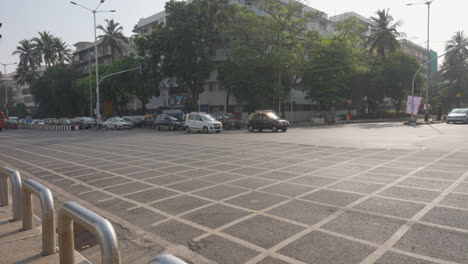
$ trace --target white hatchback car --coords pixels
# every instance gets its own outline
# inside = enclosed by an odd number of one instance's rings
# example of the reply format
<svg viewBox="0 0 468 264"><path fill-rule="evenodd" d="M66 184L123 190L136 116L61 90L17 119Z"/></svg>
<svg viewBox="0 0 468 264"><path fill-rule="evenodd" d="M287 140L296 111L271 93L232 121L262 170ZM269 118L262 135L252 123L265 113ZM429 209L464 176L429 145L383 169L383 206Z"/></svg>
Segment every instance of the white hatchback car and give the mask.
<svg viewBox="0 0 468 264"><path fill-rule="evenodd" d="M115 117L107 119L104 123L103 122L104 127L108 128L117 129L131 129L132 127L132 126L131 122L119 117Z"/></svg>
<svg viewBox="0 0 468 264"><path fill-rule="evenodd" d="M196 131L205 133L214 132L219 133L223 129L222 124L222 123L213 118L211 115L205 113L193 112L186 116L185 125L185 130L188 134L192 131Z"/></svg>

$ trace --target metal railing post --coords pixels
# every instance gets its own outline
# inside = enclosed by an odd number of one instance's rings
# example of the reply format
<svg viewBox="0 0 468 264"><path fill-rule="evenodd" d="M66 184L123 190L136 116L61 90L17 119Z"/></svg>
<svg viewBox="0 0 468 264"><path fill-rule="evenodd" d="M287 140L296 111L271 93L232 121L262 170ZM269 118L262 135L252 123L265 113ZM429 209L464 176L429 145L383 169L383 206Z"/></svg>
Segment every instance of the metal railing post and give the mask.
<svg viewBox="0 0 468 264"><path fill-rule="evenodd" d="M0 185L1 193L0 195L2 206L8 206L8 179L10 179L12 187L12 195L13 219L10 221L16 221L21 220L22 211L21 208L21 194L22 186L20 173L16 170L6 167L2 168L4 169L0 169L0 177L2 180L0 181L1 187Z"/></svg>
<svg viewBox="0 0 468 264"><path fill-rule="evenodd" d="M149 263L150 264L187 264L187 263L172 255L168 254L160 254L153 258Z"/></svg>
<svg viewBox="0 0 468 264"><path fill-rule="evenodd" d="M101 264L120 264L121 262L119 247L116 233L111 223L107 220L93 212L73 202L65 202L59 210L58 221L59 249L60 264L74 264L74 245L73 222L75 222L85 228L96 236L101 248Z"/></svg>
<svg viewBox="0 0 468 264"><path fill-rule="evenodd" d="M47 188L34 180L28 179L23 182L22 197L22 218L23 230L34 229L33 220L33 212L32 193L39 197L42 209L42 255L50 255L56 253L55 220L55 213L53 197L51 191Z"/></svg>

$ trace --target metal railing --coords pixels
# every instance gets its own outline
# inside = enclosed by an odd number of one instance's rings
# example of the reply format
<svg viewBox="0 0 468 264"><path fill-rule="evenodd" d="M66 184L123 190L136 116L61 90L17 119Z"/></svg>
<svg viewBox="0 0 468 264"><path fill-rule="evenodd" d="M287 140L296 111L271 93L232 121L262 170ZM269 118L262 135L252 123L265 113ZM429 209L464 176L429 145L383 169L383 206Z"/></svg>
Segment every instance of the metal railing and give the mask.
<svg viewBox="0 0 468 264"><path fill-rule="evenodd" d="M149 263L150 264L187 264L187 263L172 255L168 254L160 254L153 258Z"/></svg>
<svg viewBox="0 0 468 264"><path fill-rule="evenodd" d="M60 264L74 264L74 245L73 222L77 223L85 228L96 236L101 248L101 264L120 264L121 260L117 237L114 229L111 223L107 220L93 212L73 202L65 202L59 210L58 219L59 251Z"/></svg>
<svg viewBox="0 0 468 264"><path fill-rule="evenodd" d="M4 169L0 169L0 200L1 206L8 206L8 179L10 179L12 187L12 196L13 218L11 221L16 221L21 220L22 213L21 206L21 195L22 185L20 173L16 170L6 167L2 168Z"/></svg>
<svg viewBox="0 0 468 264"><path fill-rule="evenodd" d="M40 199L42 210L42 245L43 255L50 255L56 253L55 224L55 213L53 197L51 191L47 188L34 180L28 179L24 181L22 189L22 222L24 230L32 229L34 228L33 219L34 218L33 211L32 194L34 194Z"/></svg>

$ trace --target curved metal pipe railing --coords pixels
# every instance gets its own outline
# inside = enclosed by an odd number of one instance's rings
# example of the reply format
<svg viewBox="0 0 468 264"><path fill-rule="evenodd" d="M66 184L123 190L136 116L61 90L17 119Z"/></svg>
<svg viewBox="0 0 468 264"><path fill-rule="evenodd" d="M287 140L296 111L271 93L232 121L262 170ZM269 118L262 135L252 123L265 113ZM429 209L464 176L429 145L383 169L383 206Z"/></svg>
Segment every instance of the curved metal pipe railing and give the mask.
<svg viewBox="0 0 468 264"><path fill-rule="evenodd" d="M187 264L187 263L172 255L168 254L160 254L153 258L149 263L150 264Z"/></svg>
<svg viewBox="0 0 468 264"><path fill-rule="evenodd" d="M50 255L56 253L55 220L55 213L53 196L50 190L36 181L30 179L24 180L22 191L22 222L24 230L32 229L34 228L33 219L34 218L33 211L32 194L34 194L40 199L42 210L42 245L43 255Z"/></svg>
<svg viewBox="0 0 468 264"><path fill-rule="evenodd" d="M101 264L120 264L121 262L119 247L116 233L111 223L107 220L93 212L73 202L65 202L59 210L58 217L59 252L60 262L62 264L74 264L74 245L73 222L77 223L85 228L96 236L101 248Z"/></svg>
<svg viewBox="0 0 468 264"><path fill-rule="evenodd" d="M0 200L1 206L8 206L8 179L10 179L12 187L12 197L13 217L12 221L16 221L21 220L21 214L22 216L21 207L21 198L22 186L21 177L19 172L8 167L4 167L3 169L0 169Z"/></svg>

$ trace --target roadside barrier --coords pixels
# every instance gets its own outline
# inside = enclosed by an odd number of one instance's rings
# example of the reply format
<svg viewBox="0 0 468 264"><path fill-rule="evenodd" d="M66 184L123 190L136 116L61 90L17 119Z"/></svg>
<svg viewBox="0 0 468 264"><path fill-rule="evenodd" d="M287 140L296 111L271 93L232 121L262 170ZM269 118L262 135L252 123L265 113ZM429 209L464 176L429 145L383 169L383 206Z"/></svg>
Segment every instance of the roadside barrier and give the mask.
<svg viewBox="0 0 468 264"><path fill-rule="evenodd" d="M28 179L24 181L22 191L22 222L24 230L34 229L33 220L34 216L33 211L32 194L35 194L40 199L42 210L42 245L43 255L50 255L56 253L55 224L55 213L53 197L51 191L47 188L34 180Z"/></svg>
<svg viewBox="0 0 468 264"><path fill-rule="evenodd" d="M77 223L85 228L96 236L101 248L101 263L120 264L121 260L117 237L114 229L111 223L107 220L93 212L73 202L65 202L59 210L58 220L59 250L60 263L67 264L74 263L74 245L73 222Z"/></svg>
<svg viewBox="0 0 468 264"><path fill-rule="evenodd" d="M28 124L30 125L22 124L21 124L17 126L20 129L30 129L41 130L60 131L73 131L80 130L80 127L77 125L34 125Z"/></svg>
<svg viewBox="0 0 468 264"><path fill-rule="evenodd" d="M22 213L21 208L21 192L22 186L21 177L18 171L7 167L2 168L4 169L0 169L0 198L1 206L8 206L8 180L9 178L12 186L12 196L13 218L11 221L17 221L21 220Z"/></svg>
<svg viewBox="0 0 468 264"><path fill-rule="evenodd" d="M27 179L22 184L20 173L16 170L4 166L0 171L0 206L8 206L8 179L10 179L12 186L13 221L22 220L23 230L34 229L33 199L32 194L36 195L39 199L41 203L42 215L42 255L46 256L56 253L56 231L54 202L52 194L48 188L37 182L31 179ZM101 248L101 263L106 264L121 264L121 259L117 236L111 223L106 219L78 204L68 201L61 206L58 213L58 226L57 230L59 243L59 260L61 264L73 264L75 260L74 239L73 223L77 223L95 235ZM161 254L154 257L148 264L187 264L187 263L169 254Z"/></svg>

